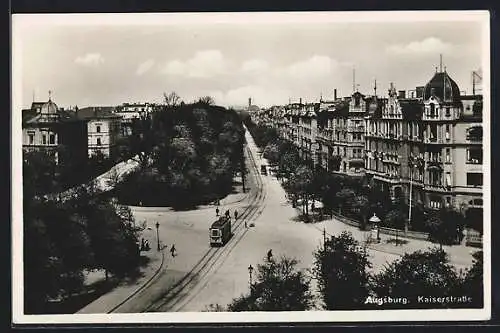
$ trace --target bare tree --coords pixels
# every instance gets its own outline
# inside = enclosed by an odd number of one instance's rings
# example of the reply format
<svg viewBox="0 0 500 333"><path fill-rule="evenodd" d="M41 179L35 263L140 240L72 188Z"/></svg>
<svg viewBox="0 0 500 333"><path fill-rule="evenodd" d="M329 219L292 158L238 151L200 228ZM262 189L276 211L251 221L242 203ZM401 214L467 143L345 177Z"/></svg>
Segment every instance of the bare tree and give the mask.
<svg viewBox="0 0 500 333"><path fill-rule="evenodd" d="M178 106L182 102L180 97L177 93L173 91L168 94L166 93L162 94L164 95L164 101L167 108L172 108Z"/></svg>
<svg viewBox="0 0 500 333"><path fill-rule="evenodd" d="M209 105L214 105L215 103L214 99L210 96L204 96L199 98L198 102L201 103Z"/></svg>

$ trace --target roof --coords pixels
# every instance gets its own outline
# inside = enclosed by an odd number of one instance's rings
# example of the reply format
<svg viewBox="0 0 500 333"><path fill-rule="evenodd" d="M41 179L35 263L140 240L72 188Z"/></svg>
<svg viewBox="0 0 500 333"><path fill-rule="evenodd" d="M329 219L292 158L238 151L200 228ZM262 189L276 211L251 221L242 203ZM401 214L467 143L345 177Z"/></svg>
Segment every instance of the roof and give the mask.
<svg viewBox="0 0 500 333"><path fill-rule="evenodd" d="M460 100L460 90L458 86L454 80L445 72L436 72L433 77L426 85L424 89L424 100L428 100L431 96L435 96L445 102L455 102Z"/></svg>
<svg viewBox="0 0 500 333"><path fill-rule="evenodd" d="M402 112L404 118L409 120L420 119L423 113L424 107L422 103L419 100L415 99L402 99L399 101Z"/></svg>
<svg viewBox="0 0 500 333"><path fill-rule="evenodd" d="M103 107L87 107L80 109L76 112L76 115L78 119L86 120L91 119L103 119L120 118L120 116L112 112L114 109L114 107L105 106Z"/></svg>

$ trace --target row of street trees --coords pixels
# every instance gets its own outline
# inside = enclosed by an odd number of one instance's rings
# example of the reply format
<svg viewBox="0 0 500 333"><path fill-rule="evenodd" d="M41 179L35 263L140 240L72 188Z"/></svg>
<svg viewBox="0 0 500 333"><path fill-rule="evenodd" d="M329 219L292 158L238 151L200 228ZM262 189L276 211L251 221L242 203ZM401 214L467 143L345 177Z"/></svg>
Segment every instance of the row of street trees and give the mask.
<svg viewBox="0 0 500 333"><path fill-rule="evenodd" d="M116 278L121 278L135 273L140 261L133 215L129 209L101 196L94 195L92 188L81 188L75 198L66 202L40 199L39 194L60 191L58 168L50 157L43 152L25 153L23 168L24 279L25 313L47 313L50 304L64 304L84 290L85 271L104 270L106 277L110 274ZM72 311L67 306L58 311Z"/></svg>
<svg viewBox="0 0 500 333"><path fill-rule="evenodd" d="M443 244L454 244L461 241L463 229L469 223L461 213L449 208L444 208L438 211L426 211L422 205L417 204L412 210L411 225L408 225L408 206L402 197L393 201L387 187L383 188L375 184L370 184L366 178L354 177L328 172L319 166L315 166L309 161L301 159L298 149L288 141L280 139L275 129L254 124L249 116L244 120L256 143L263 151L264 157L277 166L277 174L294 205L301 203L303 214L306 220L310 219L310 203L319 200L324 206L323 212L329 213L333 212L359 221L363 230L367 225L367 221L374 213L382 219L382 226L403 230L407 228L418 231L429 232L430 240Z"/></svg>
<svg viewBox="0 0 500 333"><path fill-rule="evenodd" d="M215 106L211 97L202 97L196 103L186 104L177 99L175 93L165 95L165 106L150 115L133 121L133 135L129 138L130 156L138 156L141 167L139 171L129 175L117 187L115 193L121 202L134 205L140 204L152 206L171 206L177 208L187 208L203 203L209 202L228 194L232 189L233 174L241 170L243 155L244 131L241 121L235 111Z"/></svg>
<svg viewBox="0 0 500 333"><path fill-rule="evenodd" d="M333 236L322 246L314 252L315 262L310 270L298 269L296 259L284 257L276 259L266 259L258 266L256 280L251 284L249 292L235 299L226 307L215 305L209 306L208 311L298 311L318 309L331 310L396 309L467 308L478 308L483 306L483 251L475 252L473 266L465 272L456 270L449 262L449 258L444 251L437 248L409 253L388 264L378 273L372 273L368 254L360 246L350 233L345 232L337 236ZM418 296L443 298L442 302L425 302ZM317 293L311 288L311 280L316 280L318 288ZM459 297L461 301L446 301L445 297ZM397 297L406 301L394 301ZM392 297L393 301L386 300Z"/></svg>

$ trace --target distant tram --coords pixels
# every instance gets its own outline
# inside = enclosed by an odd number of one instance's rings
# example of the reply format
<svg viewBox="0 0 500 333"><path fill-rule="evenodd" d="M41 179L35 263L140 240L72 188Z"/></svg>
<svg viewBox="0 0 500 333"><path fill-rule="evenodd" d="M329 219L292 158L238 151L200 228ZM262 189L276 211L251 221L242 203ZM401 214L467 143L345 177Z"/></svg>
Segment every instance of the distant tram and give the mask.
<svg viewBox="0 0 500 333"><path fill-rule="evenodd" d="M226 216L222 216L212 224L209 230L210 244L212 246L221 246L225 245L232 235L231 226L231 218Z"/></svg>

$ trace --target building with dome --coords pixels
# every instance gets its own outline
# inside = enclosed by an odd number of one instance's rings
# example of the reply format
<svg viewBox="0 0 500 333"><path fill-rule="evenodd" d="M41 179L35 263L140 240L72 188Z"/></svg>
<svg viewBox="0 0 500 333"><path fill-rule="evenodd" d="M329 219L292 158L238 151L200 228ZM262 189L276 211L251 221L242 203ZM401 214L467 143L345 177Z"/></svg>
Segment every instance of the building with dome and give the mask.
<svg viewBox="0 0 500 333"><path fill-rule="evenodd" d="M471 219L482 222L482 193L483 177L482 166L483 162L482 133L482 95L461 95L459 87L445 70L437 72L423 88L419 97L407 97L404 92L397 94L394 85L390 87L387 100L380 113L374 113L366 116L365 164L366 172L373 183L378 183L387 189L393 198L404 198L411 206L418 205L432 209L447 207L461 211Z"/></svg>
<svg viewBox="0 0 500 333"><path fill-rule="evenodd" d="M62 164L70 160L73 164L86 159L86 151L87 137L86 124L77 118L72 111L60 109L50 98L47 102L33 102L31 108L22 110L22 119L23 151L44 151L54 158L57 164Z"/></svg>

